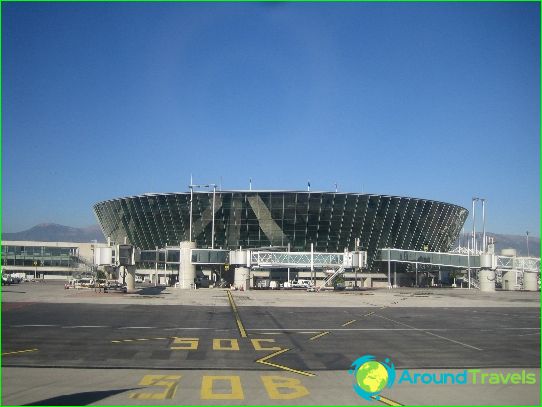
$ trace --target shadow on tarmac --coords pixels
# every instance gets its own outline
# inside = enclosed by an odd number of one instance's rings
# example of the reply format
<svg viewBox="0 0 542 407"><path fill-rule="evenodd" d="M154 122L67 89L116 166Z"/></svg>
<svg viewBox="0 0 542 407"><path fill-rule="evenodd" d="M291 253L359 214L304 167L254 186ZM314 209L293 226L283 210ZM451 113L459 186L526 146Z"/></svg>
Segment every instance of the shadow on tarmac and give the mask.
<svg viewBox="0 0 542 407"><path fill-rule="evenodd" d="M167 288L164 286L150 286L148 287L144 287L133 293L133 294L140 295L150 296L159 295L165 295L170 293L166 293L162 292Z"/></svg>
<svg viewBox="0 0 542 407"><path fill-rule="evenodd" d="M65 395L55 397L34 402L35 403L23 404L29 406L36 406L59 405L87 405L96 402L105 398L119 394L131 390L135 390L135 388L129 388L125 389L102 391L84 392Z"/></svg>

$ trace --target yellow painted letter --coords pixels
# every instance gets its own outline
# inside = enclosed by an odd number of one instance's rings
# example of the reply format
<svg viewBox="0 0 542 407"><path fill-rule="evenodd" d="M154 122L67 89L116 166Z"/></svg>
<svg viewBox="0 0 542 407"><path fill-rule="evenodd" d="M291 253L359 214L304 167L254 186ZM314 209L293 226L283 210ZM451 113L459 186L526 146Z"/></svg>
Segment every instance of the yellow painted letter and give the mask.
<svg viewBox="0 0 542 407"><path fill-rule="evenodd" d="M252 344L255 350L260 351L258 350L271 351L276 351L281 350L281 348L276 346L272 347L263 347L261 343L264 342L271 343L275 343L275 339L251 339Z"/></svg>
<svg viewBox="0 0 542 407"><path fill-rule="evenodd" d="M239 351L239 347L238 340L236 339L213 339L213 350L232 350ZM225 345L223 345L223 342L229 342L229 346Z"/></svg>
<svg viewBox="0 0 542 407"><path fill-rule="evenodd" d="M197 338L183 338L175 337L172 345L170 349L177 350L196 350L198 347L199 339Z"/></svg>
<svg viewBox="0 0 542 407"><path fill-rule="evenodd" d="M155 386L164 388L162 392L148 393L142 393L136 392L129 395L130 398L145 400L161 400L174 398L181 375L145 375L139 383L139 385L146 386Z"/></svg>
<svg viewBox="0 0 542 407"><path fill-rule="evenodd" d="M265 387L270 399L279 400L289 400L307 396L310 392L301 384L300 380L296 379L279 376L261 376L261 379Z"/></svg>
<svg viewBox="0 0 542 407"><path fill-rule="evenodd" d="M241 385L241 381L239 376L203 376L202 382L201 393L201 400L243 400L244 398L243 390ZM225 381L229 382L230 390L226 393L218 393L214 391L214 383L217 381Z"/></svg>

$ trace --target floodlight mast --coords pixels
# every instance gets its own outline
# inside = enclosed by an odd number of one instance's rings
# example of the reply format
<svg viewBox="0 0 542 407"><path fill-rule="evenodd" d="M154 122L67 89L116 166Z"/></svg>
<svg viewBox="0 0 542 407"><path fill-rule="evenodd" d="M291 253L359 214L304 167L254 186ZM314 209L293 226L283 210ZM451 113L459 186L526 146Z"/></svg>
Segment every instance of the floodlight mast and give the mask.
<svg viewBox="0 0 542 407"><path fill-rule="evenodd" d="M199 188L208 188L213 187L212 213L212 237L211 248L214 249L215 221L215 200L216 190L217 184L212 183L210 184L205 184L199 185L193 184L191 179L191 182L189 186L190 190L190 208L189 231L189 241L192 242L192 234L193 212L193 191L194 187Z"/></svg>

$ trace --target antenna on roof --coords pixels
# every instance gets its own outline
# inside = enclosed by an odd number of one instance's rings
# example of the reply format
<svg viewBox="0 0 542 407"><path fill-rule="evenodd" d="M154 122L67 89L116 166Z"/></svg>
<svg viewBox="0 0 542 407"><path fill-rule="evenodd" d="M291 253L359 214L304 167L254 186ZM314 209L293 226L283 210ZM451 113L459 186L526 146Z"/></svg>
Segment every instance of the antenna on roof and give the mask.
<svg viewBox="0 0 542 407"><path fill-rule="evenodd" d="M308 180L307 185L307 191L311 192L310 191L310 180Z"/></svg>
<svg viewBox="0 0 542 407"><path fill-rule="evenodd" d="M252 190L252 178L249 178L249 190Z"/></svg>
<svg viewBox="0 0 542 407"><path fill-rule="evenodd" d="M335 192L338 192L338 185L336 181L335 184Z"/></svg>

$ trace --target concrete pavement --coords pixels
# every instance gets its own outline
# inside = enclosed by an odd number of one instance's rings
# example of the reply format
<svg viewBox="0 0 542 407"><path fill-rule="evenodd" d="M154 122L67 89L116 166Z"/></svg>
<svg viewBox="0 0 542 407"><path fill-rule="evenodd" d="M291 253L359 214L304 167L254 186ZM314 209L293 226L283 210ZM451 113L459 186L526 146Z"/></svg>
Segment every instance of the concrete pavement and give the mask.
<svg viewBox="0 0 542 407"><path fill-rule="evenodd" d="M490 405L515 404L536 405L539 398L540 338L540 312L535 297L529 293L477 298L476 292L407 290L379 290L357 293L323 293L252 291L231 293L238 313L233 312L226 290L204 290L186 291L149 288L138 297L95 293L91 291L67 292L59 284L44 284L9 286L2 302L2 344L3 404L214 404L294 404L311 405L334 404L387 404L363 400L352 391L353 378L347 372L353 361L364 354L372 354L379 360L390 357L399 375L406 369L413 372L457 372L471 368L502 374L525 371L536 375L538 385L520 384L396 384L381 394L401 404L440 405ZM10 301L21 294L26 301ZM175 304L175 295L183 300Z"/></svg>

